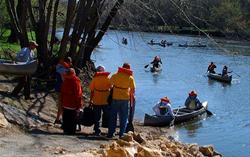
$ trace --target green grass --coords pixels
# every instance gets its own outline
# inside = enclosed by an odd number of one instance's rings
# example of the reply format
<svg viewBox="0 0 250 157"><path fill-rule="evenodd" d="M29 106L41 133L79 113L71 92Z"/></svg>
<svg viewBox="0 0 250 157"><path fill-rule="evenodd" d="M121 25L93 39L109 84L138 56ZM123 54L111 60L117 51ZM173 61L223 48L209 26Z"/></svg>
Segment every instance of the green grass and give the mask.
<svg viewBox="0 0 250 157"><path fill-rule="evenodd" d="M0 39L0 58L5 58L5 56L3 52L3 50L8 49L13 50L11 51L16 52L20 51L20 44L18 43L8 43L7 41L8 37L10 34L10 30L6 30L3 35Z"/></svg>

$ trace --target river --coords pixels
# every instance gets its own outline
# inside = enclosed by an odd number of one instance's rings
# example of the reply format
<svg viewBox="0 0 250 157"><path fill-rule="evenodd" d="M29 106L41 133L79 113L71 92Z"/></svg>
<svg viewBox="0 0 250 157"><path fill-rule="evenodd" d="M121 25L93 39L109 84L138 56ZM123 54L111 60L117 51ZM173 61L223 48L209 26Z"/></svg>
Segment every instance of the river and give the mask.
<svg viewBox="0 0 250 157"><path fill-rule="evenodd" d="M152 113L152 107L162 96L168 96L171 100L173 108L183 105L189 91L194 89L198 92L198 96L201 101L208 101L209 110L215 114L211 117L206 117L183 124L174 127L173 135L176 139L185 143L197 143L201 145L213 144L218 151L227 157L250 157L250 56L245 55L250 53L250 46L245 43L220 40L220 45L215 44L211 39L198 37L152 33L109 31L104 37L100 44L100 48L94 50L92 57L96 65L101 64L105 66L107 71L116 72L118 66L125 62L130 63L133 70L136 83L136 111L135 116L138 120L143 121L144 113ZM233 70L233 79L231 84L226 84L210 80L205 75L207 67L212 60L217 66L216 71L221 72L223 65L229 66L229 71ZM162 58L163 65L161 73L157 74L152 74L149 70L144 68L157 54ZM150 46L146 43L152 39L157 40L167 40L173 42L173 46L166 47L154 46ZM178 44L197 42L199 41L208 45L206 48L184 48L178 47ZM121 43L122 37L126 37L128 41L128 46Z"/></svg>

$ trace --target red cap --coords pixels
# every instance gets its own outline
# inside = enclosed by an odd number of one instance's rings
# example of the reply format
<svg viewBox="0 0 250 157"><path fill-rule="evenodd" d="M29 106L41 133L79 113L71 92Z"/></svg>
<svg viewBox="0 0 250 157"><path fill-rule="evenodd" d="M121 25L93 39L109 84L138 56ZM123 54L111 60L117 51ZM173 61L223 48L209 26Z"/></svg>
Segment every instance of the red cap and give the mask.
<svg viewBox="0 0 250 157"><path fill-rule="evenodd" d="M161 102L165 102L169 103L170 101L168 97L167 96L162 98L161 97Z"/></svg>
<svg viewBox="0 0 250 157"><path fill-rule="evenodd" d="M194 90L192 90L189 94L189 96L197 96L197 92Z"/></svg>

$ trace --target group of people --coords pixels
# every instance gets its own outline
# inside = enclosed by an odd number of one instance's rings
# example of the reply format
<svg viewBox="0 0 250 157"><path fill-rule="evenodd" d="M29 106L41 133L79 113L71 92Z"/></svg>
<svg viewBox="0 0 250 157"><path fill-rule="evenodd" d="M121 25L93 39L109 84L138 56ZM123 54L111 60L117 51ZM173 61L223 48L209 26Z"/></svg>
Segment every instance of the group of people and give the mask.
<svg viewBox="0 0 250 157"><path fill-rule="evenodd" d="M174 118L174 116L173 109L172 109L170 100L167 96L162 98L161 98L159 102L153 107L153 111L155 112L155 115L160 116L169 116L173 118ZM185 101L185 107L191 110L196 110L201 108L202 107L202 103L199 100L197 96L197 92L194 90L193 90L189 92L188 96Z"/></svg>
<svg viewBox="0 0 250 157"><path fill-rule="evenodd" d="M207 72L215 74L216 72L215 71L216 65L212 62L211 62L208 67L207 70ZM229 73L228 69L229 68L225 65L222 70L222 74L221 72L222 77L227 76L229 75L227 74L232 72L231 70Z"/></svg>
<svg viewBox="0 0 250 157"><path fill-rule="evenodd" d="M107 137L111 139L114 135L117 124L117 115L119 115L120 125L120 129L119 136L122 137L126 129L128 118L128 112L129 102L134 100L135 86L135 82L133 76L133 72L131 69L130 64L124 63L122 67L119 67L117 72L110 77L109 78L110 72L105 72L105 67L100 65L96 68L96 72L93 78L90 83L89 87L90 91L90 104L93 108L94 114L93 116L94 120L94 134L99 136L101 132L100 127L100 123L101 115L108 112L109 117L108 120L108 133ZM59 123L61 114L62 114L62 127L65 134L73 134L76 132L77 120L77 115L82 107L83 105L82 92L83 92L79 78L76 76L74 71L66 61L60 60L57 66L57 72L58 76L57 81L55 88L58 93L59 98L58 107L58 113L56 118L55 123ZM109 105L108 99L111 93L112 101Z"/></svg>

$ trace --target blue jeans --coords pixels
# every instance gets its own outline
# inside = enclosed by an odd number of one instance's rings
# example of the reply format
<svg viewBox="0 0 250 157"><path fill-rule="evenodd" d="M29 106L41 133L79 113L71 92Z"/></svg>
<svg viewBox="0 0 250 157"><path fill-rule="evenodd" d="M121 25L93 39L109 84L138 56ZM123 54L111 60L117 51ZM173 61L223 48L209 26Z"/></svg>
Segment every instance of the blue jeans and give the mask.
<svg viewBox="0 0 250 157"><path fill-rule="evenodd" d="M113 100L111 106L110 117L109 121L108 134L109 137L112 137L115 132L115 131L117 124L117 114L119 114L120 128L119 136L122 137L125 131L127 125L128 115L128 109L129 101L127 100Z"/></svg>

